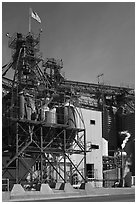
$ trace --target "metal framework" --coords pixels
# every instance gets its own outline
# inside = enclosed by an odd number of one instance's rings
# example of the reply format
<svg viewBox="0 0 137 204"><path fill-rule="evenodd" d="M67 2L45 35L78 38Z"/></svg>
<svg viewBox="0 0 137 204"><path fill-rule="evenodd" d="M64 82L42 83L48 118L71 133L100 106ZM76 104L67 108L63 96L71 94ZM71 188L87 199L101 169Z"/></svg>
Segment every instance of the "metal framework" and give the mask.
<svg viewBox="0 0 137 204"><path fill-rule="evenodd" d="M49 171L52 168L53 173L58 175L56 181L61 180L65 182L72 182L73 173L77 172L85 183L86 181L86 136L85 129L77 128L75 123L74 108L71 107L71 95L67 96L66 92L62 91L58 88L64 79L60 72L63 65L61 61L50 58L45 62L39 53L39 48L40 34L36 37L32 32L25 36L20 33L16 33L9 41L9 46L13 51L12 57L13 61L9 65L5 66L6 68L3 73L3 152L3 158L9 157L3 165L3 177L7 177L14 183L25 183L30 174L29 182L33 185L33 183L38 183L49 182L50 179L54 179ZM14 76L13 80L7 79L5 75L11 67L14 72ZM73 162L72 157L75 154L81 154L82 158L77 165ZM71 175L68 175L67 170L67 166L68 162L71 169ZM84 172L82 174L79 170L79 166L83 163ZM63 158L63 167L59 166L61 162L57 162ZM57 114L49 112L56 108ZM40 62L43 69L43 71L39 66ZM73 117L72 119L70 116L70 112ZM69 102L68 106L65 105ZM46 113L45 108L48 110Z"/></svg>
<svg viewBox="0 0 137 204"><path fill-rule="evenodd" d="M87 174L86 171L86 130L83 128L79 129L71 117L73 114L73 107L81 107L99 110L103 112L107 109L114 107L118 110L122 107L122 110L127 114L135 111L134 96L134 90L130 88L109 86L102 84L96 84L72 81L66 80L61 73L63 66L62 60L56 60L53 58L48 58L45 62L42 57L43 56L39 53L40 33L37 37L33 33L29 33L25 36L20 33L15 33L9 41L9 46L12 50L12 61L8 64L3 66L3 150L3 156L8 158L3 165L3 178L7 177L15 183L24 183L29 173L31 183L33 183L36 177L40 183L46 182L52 179L50 174L54 174L54 179L56 176L56 182L60 179L66 182L72 182L72 177L75 172L77 172L85 183ZM42 115L44 106L50 110L56 109L56 119L50 118L50 121ZM82 158L77 165L74 163L72 158L74 154L81 154ZM14 76L13 80L7 78L6 75L11 67L14 72ZM79 169L82 163L84 171L83 174ZM67 102L67 118L65 114L66 104ZM63 160L63 166L60 165Z"/></svg>

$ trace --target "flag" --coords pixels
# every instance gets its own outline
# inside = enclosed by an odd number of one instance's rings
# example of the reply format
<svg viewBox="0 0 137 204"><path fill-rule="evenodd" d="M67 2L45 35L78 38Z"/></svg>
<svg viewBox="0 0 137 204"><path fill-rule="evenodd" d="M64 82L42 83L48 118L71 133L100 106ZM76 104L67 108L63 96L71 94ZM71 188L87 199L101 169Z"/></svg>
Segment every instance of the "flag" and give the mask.
<svg viewBox="0 0 137 204"><path fill-rule="evenodd" d="M32 8L31 10L31 17L38 21L40 23L41 23L41 19L40 18L36 12L32 11Z"/></svg>

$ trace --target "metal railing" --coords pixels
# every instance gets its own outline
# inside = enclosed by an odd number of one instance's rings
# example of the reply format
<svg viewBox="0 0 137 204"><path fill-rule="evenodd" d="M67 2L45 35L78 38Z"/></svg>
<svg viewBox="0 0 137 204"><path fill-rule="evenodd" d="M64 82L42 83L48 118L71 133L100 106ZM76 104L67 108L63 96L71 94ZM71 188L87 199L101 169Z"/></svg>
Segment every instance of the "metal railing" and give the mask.
<svg viewBox="0 0 137 204"><path fill-rule="evenodd" d="M9 191L9 179L7 178L2 178L2 191Z"/></svg>

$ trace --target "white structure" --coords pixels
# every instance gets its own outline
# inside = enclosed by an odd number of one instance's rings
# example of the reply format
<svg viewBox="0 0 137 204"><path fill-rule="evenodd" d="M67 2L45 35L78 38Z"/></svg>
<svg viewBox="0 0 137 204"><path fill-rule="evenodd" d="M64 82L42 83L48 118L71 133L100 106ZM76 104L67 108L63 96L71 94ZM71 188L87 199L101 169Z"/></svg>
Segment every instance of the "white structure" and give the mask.
<svg viewBox="0 0 137 204"><path fill-rule="evenodd" d="M88 171L89 178L97 180L94 183L95 187L102 187L103 181L102 183L103 177L103 169L102 156L107 156L108 154L108 142L103 138L102 137L102 112L81 108L75 108L75 112L76 126L78 128L87 130L86 131L86 147L87 151L86 158L87 171ZM75 165L76 166L78 166L78 169L83 175L84 171L84 160L80 163L83 157L83 154L71 154L71 159ZM61 158L59 158L60 168L57 169L64 178L64 160L61 156ZM70 173L70 168L71 164L69 160L66 158L66 162L67 178L68 180ZM78 173L79 180L81 180L82 179L80 175ZM62 179L58 176L58 181L62 181ZM78 133L79 134L83 134L83 131ZM75 149L79 148L80 147L76 146ZM85 138L81 136L82 140ZM77 135L76 138L77 140Z"/></svg>
<svg viewBox="0 0 137 204"><path fill-rule="evenodd" d="M98 180L102 180L103 178L103 172L102 168L103 168L102 160L102 156L107 154L107 146L106 142L102 137L102 112L86 109L80 108L82 109L78 109L77 107L76 114L76 120L77 128L85 128L86 130L86 136L87 150L90 150L90 152L87 152L86 160L88 172L89 170L92 175L91 177L93 178L93 177ZM81 155L74 155L73 158L74 162L77 163L77 161ZM100 181L95 182L95 184L96 187L100 187L102 186L102 182ZM91 170L88 169L91 167ZM102 147L105 146L105 148ZM83 123L82 121L83 119Z"/></svg>

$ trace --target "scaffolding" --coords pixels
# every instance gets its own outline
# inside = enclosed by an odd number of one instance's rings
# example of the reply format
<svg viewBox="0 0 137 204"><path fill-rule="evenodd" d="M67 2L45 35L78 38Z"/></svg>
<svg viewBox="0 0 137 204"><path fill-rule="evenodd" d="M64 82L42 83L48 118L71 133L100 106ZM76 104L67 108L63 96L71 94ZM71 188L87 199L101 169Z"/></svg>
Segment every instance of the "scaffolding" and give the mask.
<svg viewBox="0 0 137 204"><path fill-rule="evenodd" d="M73 178L76 173L80 176L82 182L86 182L87 173L86 168L86 131L84 127L78 129L75 118L76 111L75 107L84 108L101 111L103 114L102 125L106 127L106 116L109 120L107 131L111 130L112 119L114 119L115 112L120 112L126 114L134 113L135 109L134 90L128 87L119 87L73 81L66 80L61 72L63 65L62 60L58 60L51 58L44 60L40 51L40 34L36 35L29 33L25 35L16 32L9 40L9 48L12 49L12 59L7 65L3 66L3 107L3 121L2 126L3 146L3 178L8 178L10 183L10 189L14 183L20 183L25 186L28 184L32 186L37 183L50 182L54 183L60 181L73 183ZM7 78L6 75L11 68L15 75L12 80ZM83 155L77 164L73 160L73 154ZM103 137L107 134L103 129Z"/></svg>
<svg viewBox="0 0 137 204"><path fill-rule="evenodd" d="M29 183L30 186L45 182L58 182L59 180L72 183L72 177L74 172L77 172L80 176L82 181L86 183L86 136L85 129L77 128L75 118L75 110L70 101L72 102L71 95L67 95L59 89L60 84L64 79L60 71L63 65L62 60L56 60L53 58L49 58L45 61L43 60L39 51L40 33L37 37L32 33L30 33L25 36L20 33L15 33L9 42L9 46L12 50L12 61L3 74L3 80L9 83L3 83L3 87L6 91L3 95L3 156L4 160L3 165L3 178L9 177L10 181L10 187L15 183L20 183L25 186ZM71 159L72 154L79 154L83 155L78 164L83 164L84 173L82 174L79 170L78 166ZM6 79L5 75L10 66L14 72L14 77L12 81ZM63 161L63 165L61 168L61 161ZM68 174L68 163L70 169ZM42 69L39 67L41 62Z"/></svg>

